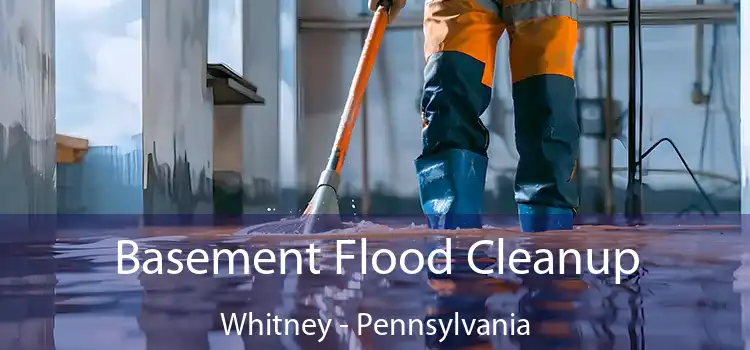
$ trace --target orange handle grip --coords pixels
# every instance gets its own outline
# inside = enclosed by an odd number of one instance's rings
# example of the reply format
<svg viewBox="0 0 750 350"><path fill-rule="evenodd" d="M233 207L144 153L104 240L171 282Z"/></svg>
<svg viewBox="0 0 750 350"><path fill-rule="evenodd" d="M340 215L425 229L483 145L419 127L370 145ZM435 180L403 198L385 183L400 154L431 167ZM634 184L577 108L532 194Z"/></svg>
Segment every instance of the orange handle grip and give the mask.
<svg viewBox="0 0 750 350"><path fill-rule="evenodd" d="M333 170L337 173L340 174L350 142L352 132L354 128L359 109L367 86L382 39L388 23L388 9L381 5L375 12L368 32L343 111L328 164L326 170Z"/></svg>

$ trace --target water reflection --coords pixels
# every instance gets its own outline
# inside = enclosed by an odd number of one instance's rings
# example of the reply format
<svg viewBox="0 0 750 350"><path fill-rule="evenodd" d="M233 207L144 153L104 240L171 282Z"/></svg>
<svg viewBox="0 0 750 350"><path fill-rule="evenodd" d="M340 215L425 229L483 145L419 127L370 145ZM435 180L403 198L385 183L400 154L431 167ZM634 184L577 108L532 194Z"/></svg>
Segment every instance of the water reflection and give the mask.
<svg viewBox="0 0 750 350"><path fill-rule="evenodd" d="M730 237L687 235L650 235L638 239L599 233L590 235L506 237L503 250L492 247L476 252L478 268L495 268L511 250L520 247L530 251L542 248L555 252L559 248L591 249L635 247L641 254L643 267L620 284L614 283L614 277L577 273L567 258L563 275L513 274L506 267L504 273L486 276L469 271L467 248L480 237L454 238L451 276L426 272L411 274L398 269L387 275L359 271L363 257L372 260L376 249L387 248L398 254L412 248L426 253L440 248L444 238L426 237L371 241L364 257L357 246L351 246L352 260L343 260L343 274L336 273L335 242L320 240L315 242L323 251L315 257L320 274L294 271L296 261L285 261L286 273L262 274L251 264L251 274L228 273L229 257L218 261L219 276L199 275L186 271L170 275L117 275L116 238L61 242L53 247L3 247L0 253L0 350L131 349L135 350L330 349L549 349L744 348L741 329L739 296L732 290L733 273L737 268L738 241ZM283 244L277 242L255 243L158 237L140 240L141 252L148 247L162 251L177 248L187 251L197 248L247 249L250 255L261 249L303 248L311 242L301 241ZM269 335L265 323L226 336L224 328L229 315L250 315L265 322L267 313L295 327L311 322L321 326L330 323L327 333ZM460 322L447 333L422 336L408 333L408 328L430 322ZM381 335L376 322L397 323L401 320L407 334ZM500 335L487 336L479 329L484 322L499 328ZM258 265L262 269L280 269L280 261ZM242 267L241 256L234 256L235 267ZM383 255L377 259L380 266L386 266ZM414 267L418 261L406 260L407 266ZM533 265L540 257L534 255L528 265ZM597 264L603 260L601 255L593 256ZM141 263L151 256L139 255ZM205 267L212 268L215 261L208 261ZM473 332L465 331L474 321ZM585 267L587 255L581 255Z"/></svg>
<svg viewBox="0 0 750 350"><path fill-rule="evenodd" d="M37 350L55 350L53 332L55 309L55 263L51 246L34 246L0 245L0 349Z"/></svg>
<svg viewBox="0 0 750 350"><path fill-rule="evenodd" d="M574 262L567 260L563 267L563 271L559 274L543 275L534 273L532 267L537 262L538 256L532 256L531 263L523 268L533 271L528 274L522 275L522 284L525 291L518 304L518 312L523 319L528 319L531 324L531 333L533 337L525 336L515 337L521 349L576 349L581 347L580 321L586 319L582 313L583 297L590 287L576 271L577 266ZM556 253L558 249L563 247L554 247L550 251ZM557 261L561 258L555 253L553 261ZM537 247L532 246L527 248L531 251L535 251Z"/></svg>
<svg viewBox="0 0 750 350"><path fill-rule="evenodd" d="M741 302L740 310L741 314L741 333L747 348L750 347L750 253L745 253L742 257L742 263L735 273L734 290L740 294Z"/></svg>
<svg viewBox="0 0 750 350"><path fill-rule="evenodd" d="M506 313L499 309L487 309L487 300L494 295L516 294L520 288L520 284L499 278L487 277L474 273L468 257L472 255L475 268L484 269L491 268L496 265L497 259L482 252L472 254L460 244L453 250L455 254L450 261L455 269L451 275L429 273L429 284L436 295L434 305L427 310L427 319L431 321L437 320L441 324L453 324L457 330L451 333L443 332L425 337L427 349L490 349L494 339L491 334L501 332L508 334L515 333L515 313ZM469 329L460 326L455 323L459 323L463 326L470 325ZM524 332L528 332L528 326L524 326ZM482 330L477 329L481 326Z"/></svg>

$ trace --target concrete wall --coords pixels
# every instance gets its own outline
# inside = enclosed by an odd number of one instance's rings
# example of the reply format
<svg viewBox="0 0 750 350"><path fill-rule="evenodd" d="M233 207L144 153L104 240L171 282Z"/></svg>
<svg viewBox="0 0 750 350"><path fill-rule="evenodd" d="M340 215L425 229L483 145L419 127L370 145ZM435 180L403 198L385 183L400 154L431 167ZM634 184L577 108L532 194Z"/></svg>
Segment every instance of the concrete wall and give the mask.
<svg viewBox="0 0 750 350"><path fill-rule="evenodd" d="M4 295L0 300L0 307L3 311L0 315L0 349L19 350L51 350L60 349L55 344L55 323L56 310L55 306L57 278L55 274L58 267L51 249L46 252L35 251L36 254L28 252L19 253L19 248L15 245L0 246L0 283ZM11 293L10 289L20 288L27 292L21 293Z"/></svg>
<svg viewBox="0 0 750 350"><path fill-rule="evenodd" d="M742 234L746 241L750 238L750 219L746 218L750 211L750 124L748 120L750 116L750 65L750 45L747 44L750 37L750 3L741 1L740 18L740 37L742 41L739 58L742 63L740 70L740 111L742 118L740 134L742 142L741 147L742 164L741 183L742 212L743 216L742 223ZM750 347L750 249L745 249L742 259L742 264L735 273L734 290L741 295L741 315L742 333L746 349Z"/></svg>
<svg viewBox="0 0 750 350"><path fill-rule="evenodd" d="M280 65L279 44L280 40L279 29L280 20L278 3L262 0L246 0L243 4L243 14L246 19L243 23L243 74L256 85L266 101L265 105L251 106L244 107L243 128L245 145L244 150L243 177L246 187L245 192L248 204L247 210L251 212L264 212L269 208L278 207L279 167L279 69Z"/></svg>
<svg viewBox="0 0 750 350"><path fill-rule="evenodd" d="M143 112L144 166L146 170L146 179L144 183L144 211L149 214L188 214L212 212L212 187L210 179L212 175L213 117L212 91L206 87L207 42L208 36L208 0L166 0L166 1L143 1Z"/></svg>
<svg viewBox="0 0 750 350"><path fill-rule="evenodd" d="M54 214L56 210L55 175L56 152L55 137L54 4L53 0L7 0L0 5L0 243L14 242L49 241L55 238L50 226L38 227L39 222L46 223L50 215L31 217L24 215L7 216L4 214ZM27 295L1 298L0 307L3 311L0 320L0 348L37 349L43 350L54 349L54 307L55 265L52 256L43 254L31 259L8 250L16 246L8 245L0 251L0 285L12 284L31 292Z"/></svg>
<svg viewBox="0 0 750 350"><path fill-rule="evenodd" d="M0 214L52 214L56 212L55 181L56 148L55 139L54 4L53 0L8 0L0 8L0 194ZM3 231L0 235L0 241L10 238L31 238L17 232L18 237L8 237ZM19 229L25 228L30 220L21 221ZM8 223L2 224L4 232Z"/></svg>
<svg viewBox="0 0 750 350"><path fill-rule="evenodd" d="M245 152L243 110L243 106L213 106L213 172L212 176L214 196L214 209L217 213L228 214L241 214L244 193L243 174L243 161ZM226 1L222 0L209 0L208 47L208 63L223 63L239 74L243 74L243 4L241 0Z"/></svg>
<svg viewBox="0 0 750 350"><path fill-rule="evenodd" d="M213 203L215 213L225 217L234 217L243 214L244 198L243 165L244 152L243 111L242 106L215 106L213 121L214 132L213 157L213 173L212 177L213 187Z"/></svg>
<svg viewBox="0 0 750 350"><path fill-rule="evenodd" d="M750 3L743 1L740 11L740 36L743 40L741 46L739 58L742 63L740 70L740 111L742 118L742 122L740 125L742 165L742 174L741 180L742 188L741 192L742 200L742 214L750 214L750 122L747 121L750 116L750 67L747 62L750 62L750 45L748 45L748 38L750 38ZM746 221L743 225L744 230L750 234L750 221ZM750 324L748 324L748 338L750 341Z"/></svg>
<svg viewBox="0 0 750 350"><path fill-rule="evenodd" d="M186 143L192 143L201 153L197 168L194 159L196 152L192 152L190 192L195 192L190 196L174 192L173 182L171 199L155 197L161 213L184 211L173 207L167 202L196 200L196 191L204 194L202 213L210 208L210 199L204 195L211 192L211 158L215 152L221 157L242 154L243 141L227 138L221 130L217 135L218 147L207 146L194 142L196 129L204 132L196 137L213 136L213 113L204 107L212 105L208 98L201 105L203 117L196 122L182 123L192 117L181 111L200 111L189 104L161 111L161 107L181 101L196 101L210 96L203 79L205 62L224 63L237 72L242 72L242 20L241 1L208 1L208 21L204 11L197 15L200 22L193 23L192 32L172 36L172 30L180 27L189 14L179 13L168 15L175 20L166 25L161 13L146 17L141 0L124 0L119 2L88 7L81 3L58 1L56 5L60 15L57 36L66 44L59 48L61 58L58 63L65 72L58 82L60 95L58 132L90 139L92 149L81 164L59 166L60 213L69 214L136 214L144 211L143 174L143 115L147 107L157 111L145 116L153 122L147 125L152 149L154 138L165 137L159 152L169 160L161 164L170 167L169 172L174 173L175 157L180 158L187 149ZM144 80L144 46L159 46L149 69L158 73L152 80ZM142 41L142 29L144 16L157 23L152 29L155 44ZM240 119L241 108L216 107L218 117L231 115L219 121ZM164 86L156 86L157 94L144 105L144 85L156 83ZM109 215L104 218L109 222L121 218ZM202 180L196 180L203 169L205 173ZM171 24L169 37L163 33ZM160 46L166 39L172 46ZM211 143L213 138L205 138L205 144ZM145 197L152 198L154 193L148 192ZM203 33L196 39L194 33ZM188 46L181 47L183 39ZM183 129L182 125L196 128ZM172 181L184 181L172 177Z"/></svg>

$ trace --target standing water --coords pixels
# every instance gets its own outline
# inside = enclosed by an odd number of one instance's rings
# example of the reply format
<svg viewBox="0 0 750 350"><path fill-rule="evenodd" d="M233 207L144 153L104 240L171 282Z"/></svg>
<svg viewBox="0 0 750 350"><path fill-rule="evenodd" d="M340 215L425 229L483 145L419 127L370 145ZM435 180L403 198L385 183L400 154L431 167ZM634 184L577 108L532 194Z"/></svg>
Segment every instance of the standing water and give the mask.
<svg viewBox="0 0 750 350"><path fill-rule="evenodd" d="M744 250L738 231L730 228L694 231L581 228L569 233L553 232L529 235L506 229L489 229L438 234L417 226L397 229L374 225L361 225L350 230L315 236L270 236L239 237L217 230L177 235L169 231L120 231L102 238L65 232L54 246L5 246L0 256L0 349L114 350L357 349L745 349L742 336L742 307L732 284ZM186 266L187 253L198 250L210 252L224 250L238 254L192 258L195 265ZM388 268L390 258L381 249L406 257L390 273L378 273L373 266ZM549 250L554 274L540 274L541 267L539 249ZM515 273L510 267L510 255L519 248L532 253L527 260L516 257ZM616 261L618 249L638 252L637 269L631 255ZM420 262L420 251L431 264L414 273ZM118 260L118 244L124 257L137 245L138 253ZM560 249L580 251L560 260ZM312 260L305 249L312 246L317 249ZM246 270L243 253L251 258ZM438 253L450 250L450 260ZM609 273L593 273L609 266ZM449 265L451 274L439 273ZM364 252L360 239L367 239ZM282 254L282 250L302 254ZM617 276L617 263L623 267Z"/></svg>

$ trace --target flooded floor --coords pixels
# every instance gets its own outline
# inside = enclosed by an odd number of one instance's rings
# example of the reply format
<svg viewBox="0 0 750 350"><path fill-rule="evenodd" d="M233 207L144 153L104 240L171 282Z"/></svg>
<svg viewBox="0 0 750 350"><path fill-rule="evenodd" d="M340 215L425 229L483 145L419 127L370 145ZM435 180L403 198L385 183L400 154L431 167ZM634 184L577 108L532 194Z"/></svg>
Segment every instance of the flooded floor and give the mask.
<svg viewBox="0 0 750 350"><path fill-rule="evenodd" d="M529 235L506 229L487 229L439 235L416 226L399 229L362 224L345 232L314 236L232 236L233 230L133 232L107 232L106 236L76 233L61 233L59 241L52 247L28 246L3 247L0 256L0 350L106 350L371 349L743 349L743 311L739 286L745 284L741 266L742 254L749 251L736 227L633 230L601 227L578 228L572 233L553 232ZM242 249L249 252L318 246L322 251L312 260L320 273L294 272L295 262L285 263L286 273L282 275L280 261L253 266L246 275L240 257L235 255L235 274L228 273L229 259L208 261L205 266L221 273L200 275L186 270L173 274L118 274L118 239L128 238L139 244L139 265L157 253L144 251L151 248L163 252L164 270L170 268L166 252L172 249ZM399 255L410 248L427 254L445 248L446 238L451 238L452 275L422 272L411 275L399 268L389 274L361 273L362 248L355 244L343 248L354 257L336 265L336 240L348 237L367 239L366 262L371 260L375 251L384 247ZM512 273L507 266L509 252L520 247L532 253L538 249L579 249L582 253L583 271L580 275L571 267L575 260L565 259L565 273L552 275ZM614 249L634 249L639 255L640 267L617 284L613 275L587 273L588 249L595 266L614 265ZM493 247L483 246L473 253L477 267L504 271L483 276L471 270L466 257L472 243L485 239L497 242ZM254 325L227 335L226 325L232 319ZM414 266L417 255L411 254L404 266ZM430 333L427 324L446 330ZM259 273L259 268L277 270L272 274ZM436 267L448 262L436 256ZM611 249L607 261L602 250ZM130 269L134 264L124 264L119 268ZM526 265L535 263L536 255Z"/></svg>

